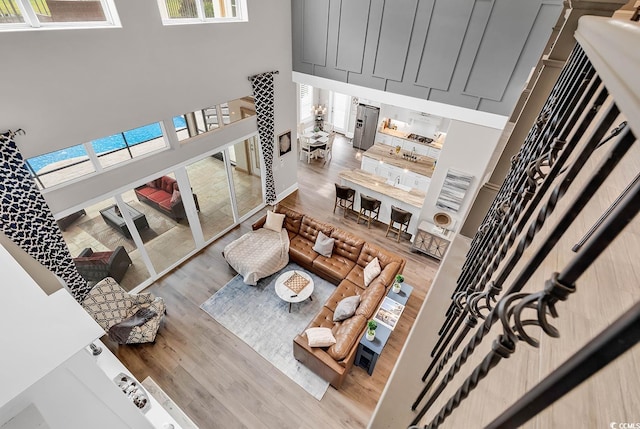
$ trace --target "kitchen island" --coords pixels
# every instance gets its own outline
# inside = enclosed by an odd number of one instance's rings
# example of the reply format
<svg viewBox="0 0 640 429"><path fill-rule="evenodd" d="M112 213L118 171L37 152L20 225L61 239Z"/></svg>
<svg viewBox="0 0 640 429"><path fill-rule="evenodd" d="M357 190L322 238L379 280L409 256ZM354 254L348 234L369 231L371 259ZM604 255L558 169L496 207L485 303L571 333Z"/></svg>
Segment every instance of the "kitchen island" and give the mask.
<svg viewBox="0 0 640 429"><path fill-rule="evenodd" d="M399 145L404 152L414 152L419 155L424 155L437 160L439 158L443 143L444 134L442 133L435 139L425 137L410 133L407 133L387 128L379 128L376 134L376 143L380 143L386 145L395 147Z"/></svg>
<svg viewBox="0 0 640 429"><path fill-rule="evenodd" d="M390 183L388 178L376 175L363 170L356 169L354 170L347 170L339 173L342 185L348 186L356 190L354 209L358 213L360 209L360 195L363 194L377 199L381 201L381 206L378 220L386 224L389 223L392 205L412 213L411 220L409 224L408 232L413 236L417 230L418 222L426 194L425 192L399 184L394 185Z"/></svg>
<svg viewBox="0 0 640 429"><path fill-rule="evenodd" d="M407 160L400 155L396 155L395 148L379 143L377 143L362 155L361 169L377 176L381 176L395 185L401 185L405 187L414 188L426 194L435 168L435 159L425 156L416 156L414 161Z"/></svg>
<svg viewBox="0 0 640 429"><path fill-rule="evenodd" d="M396 155L394 147L376 142L370 149L363 153L364 158L365 156L384 163L431 178L435 169L436 159L426 156L416 155L416 161L411 161L402 157L402 155Z"/></svg>

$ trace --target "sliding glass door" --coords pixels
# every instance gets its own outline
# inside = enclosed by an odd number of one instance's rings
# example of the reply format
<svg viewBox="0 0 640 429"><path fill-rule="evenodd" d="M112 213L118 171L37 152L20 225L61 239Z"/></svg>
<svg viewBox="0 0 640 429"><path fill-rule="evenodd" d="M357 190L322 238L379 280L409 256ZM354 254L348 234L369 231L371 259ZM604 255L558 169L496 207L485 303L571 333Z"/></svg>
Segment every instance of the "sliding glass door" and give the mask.
<svg viewBox="0 0 640 429"><path fill-rule="evenodd" d="M121 285L127 290L146 285L168 271L218 237L264 204L260 163L260 150L257 137L252 137L183 165L176 167L173 172L164 173L138 184L131 190L111 196L103 201L81 209L58 219L64 238L74 258L88 256L90 252L118 252L120 258L131 260L131 265L121 266L116 275ZM101 279L95 271L85 273L89 281L97 281Z"/></svg>

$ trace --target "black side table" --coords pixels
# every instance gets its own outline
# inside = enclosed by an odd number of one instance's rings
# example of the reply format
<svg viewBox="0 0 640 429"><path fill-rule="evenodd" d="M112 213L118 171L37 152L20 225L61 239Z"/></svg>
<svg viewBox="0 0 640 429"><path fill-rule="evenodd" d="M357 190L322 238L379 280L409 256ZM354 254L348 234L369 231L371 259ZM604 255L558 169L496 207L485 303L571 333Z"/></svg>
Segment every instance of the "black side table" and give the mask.
<svg viewBox="0 0 640 429"><path fill-rule="evenodd" d="M355 364L367 370L368 374L371 375L375 367L377 360L389 337L391 332L390 329L380 324L379 323L375 333L375 337L373 341L368 341L366 338L366 332L362 337L358 346L357 352L355 360Z"/></svg>

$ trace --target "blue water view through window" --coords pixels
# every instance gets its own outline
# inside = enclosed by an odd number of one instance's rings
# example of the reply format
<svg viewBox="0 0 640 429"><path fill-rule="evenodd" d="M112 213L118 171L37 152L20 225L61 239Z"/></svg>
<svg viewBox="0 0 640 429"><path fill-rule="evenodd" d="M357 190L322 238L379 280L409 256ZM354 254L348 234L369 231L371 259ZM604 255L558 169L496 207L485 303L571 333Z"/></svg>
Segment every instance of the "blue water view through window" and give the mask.
<svg viewBox="0 0 640 429"><path fill-rule="evenodd" d="M162 133L159 123L155 123L91 141L92 146L98 155L125 148L126 144L133 146L161 137ZM30 165L36 173L51 164L62 161L74 159L78 161L88 160L88 156L85 149L84 145L81 144L64 149L28 159ZM173 122L176 130L180 130L186 128L186 122L182 116L175 116Z"/></svg>

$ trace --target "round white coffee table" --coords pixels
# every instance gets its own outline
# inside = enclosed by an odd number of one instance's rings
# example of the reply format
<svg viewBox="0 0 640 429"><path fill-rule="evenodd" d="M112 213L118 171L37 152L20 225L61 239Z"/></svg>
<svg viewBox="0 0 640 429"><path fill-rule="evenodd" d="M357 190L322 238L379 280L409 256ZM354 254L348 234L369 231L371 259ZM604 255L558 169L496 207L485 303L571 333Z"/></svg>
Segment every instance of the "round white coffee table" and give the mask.
<svg viewBox="0 0 640 429"><path fill-rule="evenodd" d="M312 278L306 272L299 270L292 270L283 273L276 279L275 286L275 290L278 296L284 301L289 303L289 312L291 312L291 304L301 302L307 299L313 300L311 296L314 289L314 283ZM309 281L309 282L302 290L297 293L284 284L293 274L297 273Z"/></svg>

